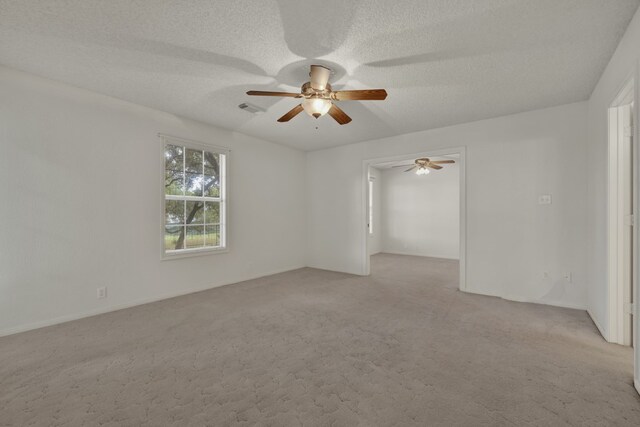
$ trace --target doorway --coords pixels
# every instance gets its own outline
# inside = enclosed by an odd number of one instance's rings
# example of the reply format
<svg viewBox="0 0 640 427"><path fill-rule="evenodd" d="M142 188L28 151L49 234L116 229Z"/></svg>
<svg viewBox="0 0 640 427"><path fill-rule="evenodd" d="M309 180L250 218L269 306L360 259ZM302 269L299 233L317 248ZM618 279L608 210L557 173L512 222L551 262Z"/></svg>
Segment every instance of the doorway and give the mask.
<svg viewBox="0 0 640 427"><path fill-rule="evenodd" d="M363 164L363 226L362 252L365 276L371 273L371 255L381 252L388 254L429 257L436 259L456 259L460 290L466 290L466 266L465 165L465 147L447 149L367 160ZM442 168L416 174L417 168L408 171L417 159L426 157L436 161L443 161ZM420 198L418 191L422 191L426 198ZM447 216L445 205L450 209ZM434 203L429 206L429 199ZM425 223L425 216L429 217Z"/></svg>
<svg viewBox="0 0 640 427"><path fill-rule="evenodd" d="M637 202L634 192L634 185L637 175L634 158L636 154L633 139L634 83L631 79L619 93L609 109L608 178L608 257L609 317L609 341L627 346L633 346L633 309L634 297L633 292L636 270L635 253L635 206Z"/></svg>

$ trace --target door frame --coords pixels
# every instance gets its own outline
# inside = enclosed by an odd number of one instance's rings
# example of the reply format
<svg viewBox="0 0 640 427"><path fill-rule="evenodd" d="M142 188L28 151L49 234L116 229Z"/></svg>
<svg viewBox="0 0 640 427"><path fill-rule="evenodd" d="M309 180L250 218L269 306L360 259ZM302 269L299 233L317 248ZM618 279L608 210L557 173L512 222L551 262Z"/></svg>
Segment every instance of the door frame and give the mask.
<svg viewBox="0 0 640 427"><path fill-rule="evenodd" d="M621 115L630 103L634 103L635 93L634 77L629 77L608 108L608 183L607 232L607 267L609 327L607 341L623 345L630 345L632 341L632 329L627 317L629 313L628 296L632 289L636 289L637 277L637 226L633 226L631 233L632 244L630 257L625 258L624 240L629 224L624 212L625 204L625 197L632 197L632 216L637 213L638 196L637 171L637 150L633 148L637 140L635 136L635 124L632 125L633 133L625 136L625 130L620 128ZM623 142L626 137L632 137L631 154L631 162L632 176L624 176L630 172L624 167L622 160L630 155ZM623 187L625 179L634 183L627 193ZM629 270L634 273L630 282L625 281L624 276ZM630 113L635 115L636 104Z"/></svg>
<svg viewBox="0 0 640 427"><path fill-rule="evenodd" d="M459 192L459 288L462 292L467 290L466 269L466 246L467 248L466 236L466 149L463 145L458 147L446 148L430 150L416 153L411 153L363 160L361 193L362 197L361 203L363 215L361 215L361 254L363 262L363 275L370 275L370 266L368 230L368 195L369 167L379 163L405 160L423 157L436 157L446 155L457 154L459 157L459 183L460 187Z"/></svg>

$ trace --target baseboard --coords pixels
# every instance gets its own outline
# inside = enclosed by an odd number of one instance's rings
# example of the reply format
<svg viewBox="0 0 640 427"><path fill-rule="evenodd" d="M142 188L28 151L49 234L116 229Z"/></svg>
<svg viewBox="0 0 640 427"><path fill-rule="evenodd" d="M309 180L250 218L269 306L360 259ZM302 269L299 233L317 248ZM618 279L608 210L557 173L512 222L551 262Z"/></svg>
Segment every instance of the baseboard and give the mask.
<svg viewBox="0 0 640 427"><path fill-rule="evenodd" d="M439 256L428 255L420 253L407 252L395 251L389 251L383 250L377 253L385 254L400 255L415 256L433 258L439 259L452 260L459 261L459 258L454 258Z"/></svg>
<svg viewBox="0 0 640 427"><path fill-rule="evenodd" d="M490 297L501 298L501 296L497 294L485 292L478 291L474 290L470 290L467 285L467 289L460 289L461 292L463 292L471 294L485 296Z"/></svg>
<svg viewBox="0 0 640 427"><path fill-rule="evenodd" d="M557 307L573 309L585 311L588 309L582 304L576 304L568 303L560 301L545 301L531 300L527 298L521 297L517 295L502 295L483 292L476 291L467 289L467 290L462 291L467 293L500 298L508 301L537 304L553 306Z"/></svg>
<svg viewBox="0 0 640 427"><path fill-rule="evenodd" d="M579 310L584 311L588 310L584 304L578 304L568 303L560 301L528 301L528 302L537 304L553 306L558 307Z"/></svg>
<svg viewBox="0 0 640 427"><path fill-rule="evenodd" d="M586 311L586 305L562 301L552 300L533 300L529 298L520 296L518 295L510 294L508 295L502 295L501 298L506 300L518 302L538 304L571 309Z"/></svg>
<svg viewBox="0 0 640 427"><path fill-rule="evenodd" d="M362 272L357 272L338 269L326 266L322 266L315 264L310 263L310 264L305 267L311 268L316 270L320 270L327 271L335 273L339 273L358 276L364 276L366 275Z"/></svg>
<svg viewBox="0 0 640 427"><path fill-rule="evenodd" d="M108 306L69 315L62 316L51 319L36 322L0 330L0 337L6 336L29 331L85 318L151 303L168 299L230 285L273 275L304 268L304 266L297 266L295 267L287 268L250 276L232 282L201 286L186 289L176 292L172 292L152 297L140 299L130 302Z"/></svg>
<svg viewBox="0 0 640 427"><path fill-rule="evenodd" d="M588 308L586 310L589 316L596 327L602 336L605 340L605 341L610 342L608 338L608 334L605 333L604 329L601 325L597 320L596 318Z"/></svg>

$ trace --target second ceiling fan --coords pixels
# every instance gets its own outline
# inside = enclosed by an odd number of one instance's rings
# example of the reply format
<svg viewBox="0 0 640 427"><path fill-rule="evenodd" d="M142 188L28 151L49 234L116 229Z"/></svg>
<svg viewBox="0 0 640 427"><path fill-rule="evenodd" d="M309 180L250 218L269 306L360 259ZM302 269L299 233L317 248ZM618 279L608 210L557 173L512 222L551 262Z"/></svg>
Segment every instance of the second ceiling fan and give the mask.
<svg viewBox="0 0 640 427"><path fill-rule="evenodd" d="M413 166L403 172L408 172L412 171L416 169L416 174L421 175L425 175L429 173L429 168L437 170L442 169L442 164L452 164L456 162L453 160L438 160L434 161L428 158L419 158L415 160ZM392 167L402 167L407 165L398 165Z"/></svg>
<svg viewBox="0 0 640 427"><path fill-rule="evenodd" d="M310 81L303 84L300 93L261 91L248 91L246 95L303 98L302 102L278 119L278 122L287 122L303 111L316 119L328 113L333 118L341 125L351 122L352 120L346 113L335 104L335 101L352 100L385 100L388 93L383 89L347 90L333 91L328 81L331 71L330 69L321 65L311 65L310 77Z"/></svg>

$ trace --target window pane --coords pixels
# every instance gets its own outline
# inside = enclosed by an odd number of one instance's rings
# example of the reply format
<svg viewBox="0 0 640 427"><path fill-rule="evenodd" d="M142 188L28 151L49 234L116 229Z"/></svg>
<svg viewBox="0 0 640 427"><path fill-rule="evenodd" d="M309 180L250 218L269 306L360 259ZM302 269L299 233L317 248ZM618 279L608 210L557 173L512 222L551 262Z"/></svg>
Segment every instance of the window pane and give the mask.
<svg viewBox="0 0 640 427"><path fill-rule="evenodd" d="M220 206L219 202L205 202L205 224L218 224L220 221Z"/></svg>
<svg viewBox="0 0 640 427"><path fill-rule="evenodd" d="M185 194L189 196L199 196L199 197L203 196L203 181L204 179L202 174L186 174L186 183Z"/></svg>
<svg viewBox="0 0 640 427"><path fill-rule="evenodd" d="M203 174L203 152L199 150L187 149L185 155L185 171L188 173L192 173Z"/></svg>
<svg viewBox="0 0 640 427"><path fill-rule="evenodd" d="M185 243L185 248L196 248L204 246L204 226L200 225L188 225L187 228L187 233Z"/></svg>
<svg viewBox="0 0 640 427"><path fill-rule="evenodd" d="M184 230L184 226L169 225L165 227L165 237L164 235L165 243L165 249L168 250L183 249L183 242L178 248L178 242L180 239L180 237ZM184 241L184 237L182 240Z"/></svg>
<svg viewBox="0 0 640 427"><path fill-rule="evenodd" d="M183 160L184 151L183 147L172 145L165 145L165 194L174 195L182 195L184 191L183 175Z"/></svg>
<svg viewBox="0 0 640 427"><path fill-rule="evenodd" d="M188 201L186 203L186 224L204 224L204 202Z"/></svg>
<svg viewBox="0 0 640 427"><path fill-rule="evenodd" d="M208 197L220 197L220 185L218 177L205 175L203 178L204 195Z"/></svg>
<svg viewBox="0 0 640 427"><path fill-rule="evenodd" d="M219 154L204 151L204 174L218 178L219 176Z"/></svg>
<svg viewBox="0 0 640 427"><path fill-rule="evenodd" d="M165 203L165 224L180 224L184 223L184 210L185 206L184 201L166 200Z"/></svg>
<svg viewBox="0 0 640 427"><path fill-rule="evenodd" d="M205 225L205 230L206 246L220 246L220 225Z"/></svg>

